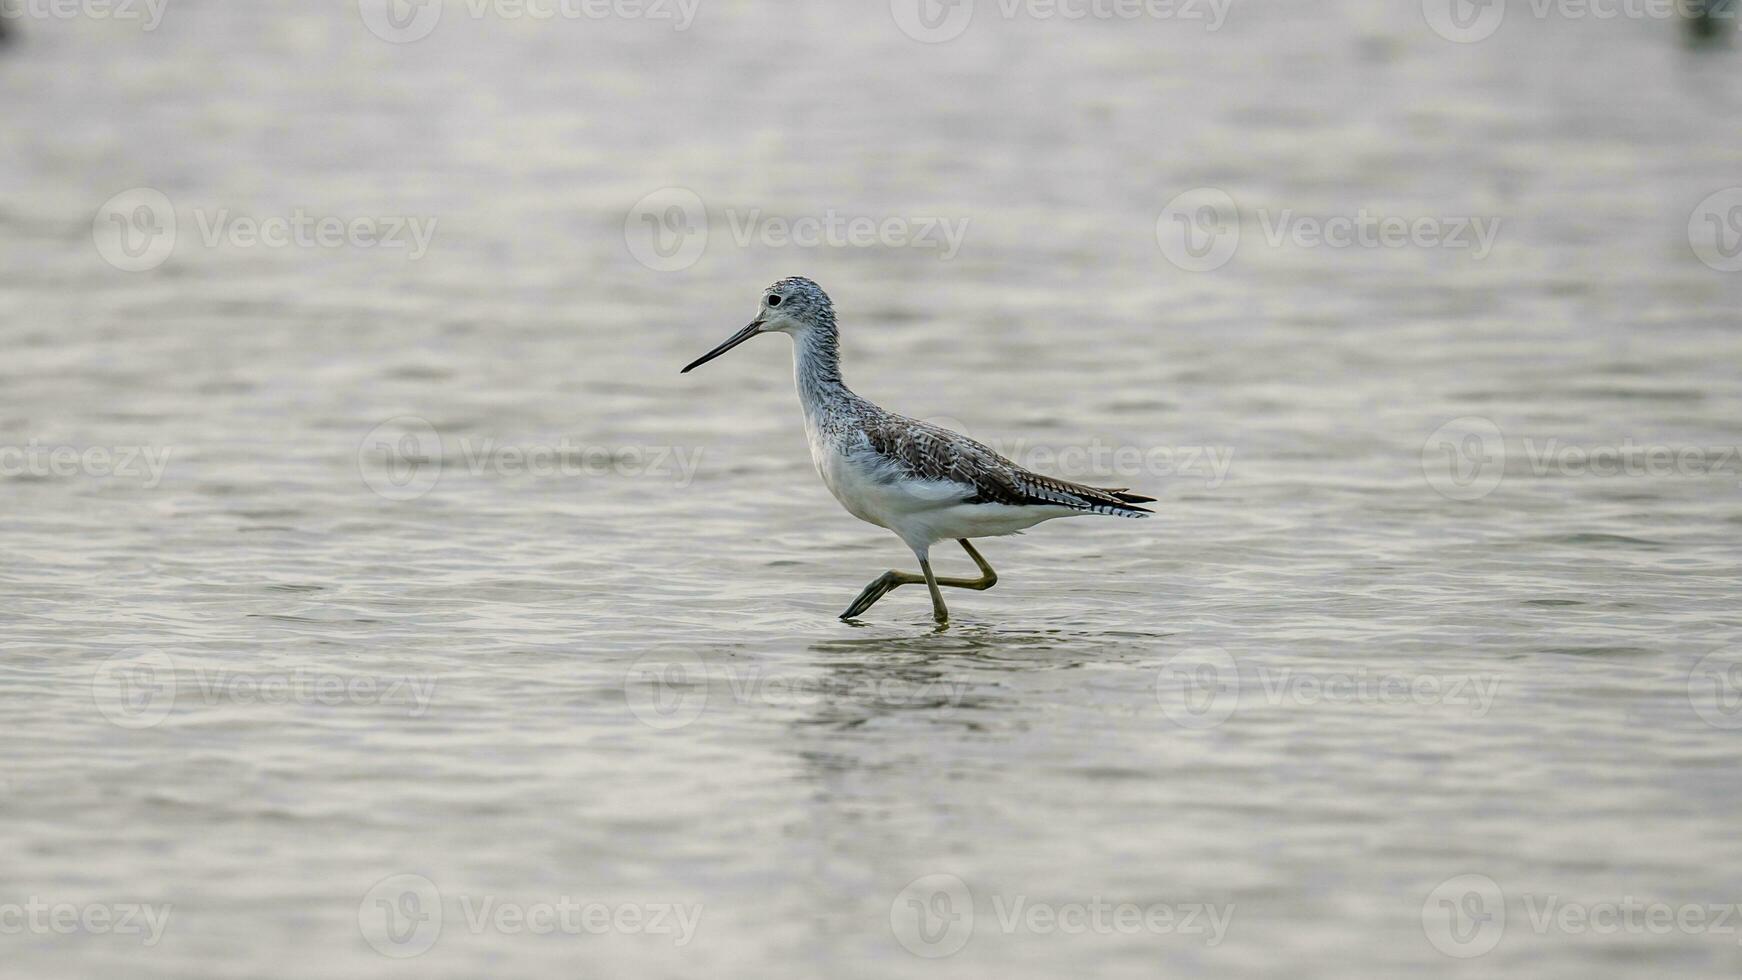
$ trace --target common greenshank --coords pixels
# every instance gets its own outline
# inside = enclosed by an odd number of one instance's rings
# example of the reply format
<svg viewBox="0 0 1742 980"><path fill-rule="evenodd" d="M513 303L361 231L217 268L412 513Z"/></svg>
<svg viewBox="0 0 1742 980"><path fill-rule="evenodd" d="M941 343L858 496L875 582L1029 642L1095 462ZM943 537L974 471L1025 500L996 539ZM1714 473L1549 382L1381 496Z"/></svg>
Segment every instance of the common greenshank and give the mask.
<svg viewBox="0 0 1742 980"><path fill-rule="evenodd" d="M1134 505L1155 500L1123 489L1090 487L1034 473L1003 457L981 443L940 426L890 413L848 389L839 369L839 333L831 300L813 280L792 276L765 289L757 318L718 346L682 369L684 374L762 333L786 333L794 343L795 377L813 462L826 487L852 516L895 532L917 556L921 574L890 570L871 582L840 616L852 620L900 585L925 583L929 590L936 622L949 621L940 585L984 591L996 583L997 575L968 539L1012 534L1049 519L1089 514L1141 518L1152 512ZM978 579L935 577L929 561L930 545L953 537L981 570Z"/></svg>

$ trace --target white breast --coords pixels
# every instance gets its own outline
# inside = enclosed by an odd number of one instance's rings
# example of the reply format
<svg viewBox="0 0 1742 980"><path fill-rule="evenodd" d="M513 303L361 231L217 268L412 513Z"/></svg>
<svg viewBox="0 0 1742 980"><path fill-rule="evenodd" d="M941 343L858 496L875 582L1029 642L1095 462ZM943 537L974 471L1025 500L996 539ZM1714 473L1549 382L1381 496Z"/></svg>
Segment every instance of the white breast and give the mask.
<svg viewBox="0 0 1742 980"><path fill-rule="evenodd" d="M833 438L808 418L806 428L813 464L826 487L848 512L864 521L888 528L893 517L888 485L879 479L879 474L866 465L867 453L857 452L845 440Z"/></svg>

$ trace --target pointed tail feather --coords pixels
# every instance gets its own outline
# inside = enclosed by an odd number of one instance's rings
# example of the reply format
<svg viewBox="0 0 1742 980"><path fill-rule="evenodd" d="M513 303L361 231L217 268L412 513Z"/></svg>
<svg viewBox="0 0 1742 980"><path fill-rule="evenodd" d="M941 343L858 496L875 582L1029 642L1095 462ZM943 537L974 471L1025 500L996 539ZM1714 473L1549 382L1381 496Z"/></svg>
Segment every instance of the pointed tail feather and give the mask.
<svg viewBox="0 0 1742 980"><path fill-rule="evenodd" d="M1023 505L1046 505L1061 506L1089 513L1137 518L1147 516L1152 512L1135 504L1152 502L1155 498L1131 493L1125 488L1101 488L1051 477L1018 467L1004 460L1009 469L1007 479L999 482L997 488L1006 494L996 502Z"/></svg>
<svg viewBox="0 0 1742 980"><path fill-rule="evenodd" d="M1091 488L1098 491L1097 497L1085 499L1086 509L1098 514L1134 518L1142 518L1151 515L1153 510L1135 505L1139 503L1153 502L1154 498L1119 491ZM1107 502L1104 498L1112 498L1112 502Z"/></svg>
<svg viewBox="0 0 1742 980"><path fill-rule="evenodd" d="M1034 501L1059 504L1086 512L1112 516L1139 518L1147 516L1154 512L1135 504L1152 502L1154 498L1129 493L1124 489L1111 489L1094 487L1048 478L1038 478L1029 491Z"/></svg>
<svg viewBox="0 0 1742 980"><path fill-rule="evenodd" d="M1127 488L1096 488L1107 494L1114 496L1127 503L1142 503L1155 502L1157 498L1129 492Z"/></svg>

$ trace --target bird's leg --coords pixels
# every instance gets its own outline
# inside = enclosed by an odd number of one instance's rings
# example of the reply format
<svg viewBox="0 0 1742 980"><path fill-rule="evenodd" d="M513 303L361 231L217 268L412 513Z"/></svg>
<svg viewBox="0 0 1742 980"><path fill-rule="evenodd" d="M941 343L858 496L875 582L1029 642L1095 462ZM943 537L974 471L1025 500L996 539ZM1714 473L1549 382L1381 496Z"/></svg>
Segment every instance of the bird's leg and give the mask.
<svg viewBox="0 0 1742 980"><path fill-rule="evenodd" d="M929 561L922 558L919 563L932 600L935 621L941 624L947 623L949 618L947 608L944 603L938 583L933 574Z"/></svg>
<svg viewBox="0 0 1742 980"><path fill-rule="evenodd" d="M959 578L931 578L929 582L925 576L893 570L888 571L868 584L840 618L851 619L863 613L884 596L901 585L923 583L985 591L994 586L998 580L997 574L966 538L957 540L981 571L981 576L975 579ZM934 604L934 612L943 605L940 598ZM922 568L930 569L928 564L922 561Z"/></svg>
<svg viewBox="0 0 1742 980"><path fill-rule="evenodd" d="M998 580L996 572L971 544L967 538L956 539L982 572L980 579L937 579L938 584L984 591L993 587Z"/></svg>

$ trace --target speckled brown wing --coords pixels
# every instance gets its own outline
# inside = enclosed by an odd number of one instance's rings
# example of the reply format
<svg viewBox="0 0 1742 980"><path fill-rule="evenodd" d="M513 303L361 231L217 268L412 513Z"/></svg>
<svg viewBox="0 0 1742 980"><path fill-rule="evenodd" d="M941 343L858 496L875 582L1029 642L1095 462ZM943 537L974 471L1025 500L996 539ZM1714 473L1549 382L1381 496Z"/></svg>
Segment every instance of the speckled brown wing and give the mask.
<svg viewBox="0 0 1742 980"><path fill-rule="evenodd" d="M1022 506L1061 506L1083 511L1121 516L1138 516L1151 512L1134 504L1154 500L1122 489L1095 488L1038 474L1021 467L967 436L927 423L890 415L867 421L863 428L872 450L911 479L954 482L963 485L967 494L962 503Z"/></svg>

